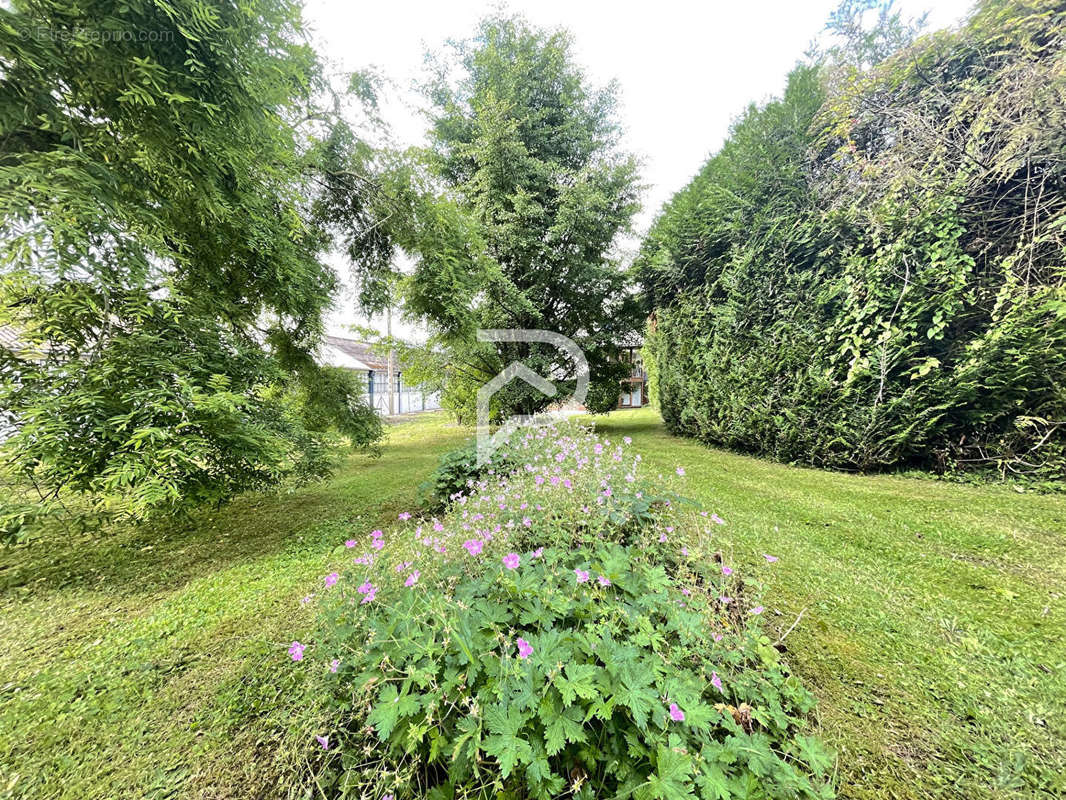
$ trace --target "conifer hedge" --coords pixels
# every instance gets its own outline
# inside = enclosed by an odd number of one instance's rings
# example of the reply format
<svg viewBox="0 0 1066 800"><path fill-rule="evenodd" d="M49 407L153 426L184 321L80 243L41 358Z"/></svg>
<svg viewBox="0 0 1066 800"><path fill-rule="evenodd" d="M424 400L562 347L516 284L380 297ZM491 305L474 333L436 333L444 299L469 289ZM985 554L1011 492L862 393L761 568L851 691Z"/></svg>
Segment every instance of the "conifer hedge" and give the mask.
<svg viewBox="0 0 1066 800"><path fill-rule="evenodd" d="M1066 476L1066 12L1059 3L983 1L960 28L924 36L871 68L806 63L793 70L782 98L748 110L735 125L725 145L667 205L649 232L635 266L651 316L647 349L654 362L660 407L669 429L714 443L791 461L862 470L908 467L948 470L983 468L1045 480Z"/></svg>

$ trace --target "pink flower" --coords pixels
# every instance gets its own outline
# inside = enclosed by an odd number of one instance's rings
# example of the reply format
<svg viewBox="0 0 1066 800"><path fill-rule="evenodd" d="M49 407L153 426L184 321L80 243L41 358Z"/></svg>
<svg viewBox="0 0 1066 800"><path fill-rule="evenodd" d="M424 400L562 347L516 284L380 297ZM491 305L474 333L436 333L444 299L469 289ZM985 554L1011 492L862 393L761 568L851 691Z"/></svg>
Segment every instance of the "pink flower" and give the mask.
<svg viewBox="0 0 1066 800"><path fill-rule="evenodd" d="M362 600L360 604L367 604L371 602L375 599L377 590L376 587L372 587L365 595Z"/></svg>
<svg viewBox="0 0 1066 800"><path fill-rule="evenodd" d="M764 553L764 557L768 563L773 563L778 561L778 557Z"/></svg>
<svg viewBox="0 0 1066 800"><path fill-rule="evenodd" d="M433 524L433 530L436 532L440 532L444 530L443 524L435 520Z"/></svg>
<svg viewBox="0 0 1066 800"><path fill-rule="evenodd" d="M716 671L712 671L711 683L720 693L722 690L722 683Z"/></svg>
<svg viewBox="0 0 1066 800"><path fill-rule="evenodd" d="M669 712L670 716L673 721L681 722L685 720L685 716L683 712L676 703L671 703L669 706Z"/></svg>
<svg viewBox="0 0 1066 800"><path fill-rule="evenodd" d="M725 596L721 596L717 599L724 605L728 605L732 602L732 598Z"/></svg>
<svg viewBox="0 0 1066 800"><path fill-rule="evenodd" d="M527 659L534 651L531 645L527 641L520 637L516 641L519 653L519 658L523 659Z"/></svg>
<svg viewBox="0 0 1066 800"><path fill-rule="evenodd" d="M575 568L574 572L577 578L577 583L584 583L588 581L590 576L589 572L581 569Z"/></svg>
<svg viewBox="0 0 1066 800"><path fill-rule="evenodd" d="M345 542L345 547L351 549L349 548L353 548L357 546L357 544L356 540L350 539Z"/></svg>
<svg viewBox="0 0 1066 800"><path fill-rule="evenodd" d="M520 556L516 553L512 552L504 556L502 560L505 567L511 570L517 569L520 563Z"/></svg>
<svg viewBox="0 0 1066 800"><path fill-rule="evenodd" d="M723 576L729 576L733 574L733 570L730 567L723 565L721 569Z"/></svg>
<svg viewBox="0 0 1066 800"><path fill-rule="evenodd" d="M293 641L288 651L293 661L301 661L303 658L303 654L305 649L305 645L303 645L297 641Z"/></svg>
<svg viewBox="0 0 1066 800"><path fill-rule="evenodd" d="M333 572L326 576L325 575L324 581L325 587L328 588L333 586L337 583L339 579L339 575L337 572Z"/></svg>
<svg viewBox="0 0 1066 800"><path fill-rule="evenodd" d="M407 578L404 585L407 587L411 587L415 585L418 581L420 576L420 570L414 570Z"/></svg>
<svg viewBox="0 0 1066 800"><path fill-rule="evenodd" d="M597 579L598 582L601 586L606 587L611 585L610 579L603 575L599 575Z"/></svg>
<svg viewBox="0 0 1066 800"><path fill-rule="evenodd" d="M722 525L726 524L724 520L715 513L710 514L710 518L715 524Z"/></svg>
<svg viewBox="0 0 1066 800"><path fill-rule="evenodd" d="M676 474L683 477L686 474L684 468L680 466L676 468Z"/></svg>
<svg viewBox="0 0 1066 800"><path fill-rule="evenodd" d="M757 615L761 614L765 610L763 606L760 605L755 607L748 612L752 615Z"/></svg>
<svg viewBox="0 0 1066 800"><path fill-rule="evenodd" d="M687 597L691 595L690 589L684 588L681 591L682 594Z"/></svg>
<svg viewBox="0 0 1066 800"><path fill-rule="evenodd" d="M483 544L482 540L472 539L464 542L463 546L471 556L477 556L483 551Z"/></svg>
<svg viewBox="0 0 1066 800"><path fill-rule="evenodd" d="M410 519L412 515L408 512L403 512L398 515L398 519L402 521L406 521Z"/></svg>
<svg viewBox="0 0 1066 800"><path fill-rule="evenodd" d="M522 521L523 526L528 527L532 526L532 520L528 517L524 517Z"/></svg>
<svg viewBox="0 0 1066 800"><path fill-rule="evenodd" d="M338 659L334 659L330 662L329 671L332 673L336 673L339 667L339 663L340 663Z"/></svg>
<svg viewBox="0 0 1066 800"><path fill-rule="evenodd" d="M683 557L687 557L689 554L687 547L682 547L680 551Z"/></svg>
<svg viewBox="0 0 1066 800"><path fill-rule="evenodd" d="M311 602L313 598L313 594L309 594L301 599L301 605L305 605Z"/></svg>
<svg viewBox="0 0 1066 800"><path fill-rule="evenodd" d="M665 533L661 534L660 533L659 542L662 543L666 543L667 541L667 537Z"/></svg>
<svg viewBox="0 0 1066 800"><path fill-rule="evenodd" d="M712 632L712 637L715 642L719 642L724 638L723 634L716 632Z"/></svg>
<svg viewBox="0 0 1066 800"><path fill-rule="evenodd" d="M377 539L382 537L384 533L380 530L374 530L371 535L372 539Z"/></svg>
<svg viewBox="0 0 1066 800"><path fill-rule="evenodd" d="M542 557L544 551L544 547L540 547L532 552L531 557L535 559Z"/></svg>
<svg viewBox="0 0 1066 800"><path fill-rule="evenodd" d="M377 538L372 541L371 545L374 549L379 551L384 548L385 544L383 538Z"/></svg>
<svg viewBox="0 0 1066 800"><path fill-rule="evenodd" d="M329 748L328 736L320 736L316 735L316 739L321 746L323 750L328 750Z"/></svg>
<svg viewBox="0 0 1066 800"><path fill-rule="evenodd" d="M624 436L626 437L623 437L623 442L628 445L632 443L632 438L628 436Z"/></svg>

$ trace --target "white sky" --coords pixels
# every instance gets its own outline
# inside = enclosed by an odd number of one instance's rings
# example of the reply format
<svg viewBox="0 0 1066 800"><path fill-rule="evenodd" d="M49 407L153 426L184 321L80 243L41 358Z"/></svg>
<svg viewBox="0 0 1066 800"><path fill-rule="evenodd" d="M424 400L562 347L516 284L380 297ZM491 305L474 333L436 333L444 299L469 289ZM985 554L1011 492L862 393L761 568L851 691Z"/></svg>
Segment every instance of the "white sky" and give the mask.
<svg viewBox="0 0 1066 800"><path fill-rule="evenodd" d="M839 0L765 0L761 2L683 2L667 0L641 5L639 13L622 3L584 0L512 0L505 7L541 27L566 27L574 36L574 54L590 79L599 86L617 78L620 91L620 117L624 128L623 147L641 160L643 181L647 186L635 227L642 235L665 200L688 182L709 156L721 146L731 121L751 102L761 102L782 92L785 77L821 29ZM425 50L440 50L447 38L467 38L473 34L478 20L498 5L487 0L391 0L380 4L353 0L307 0L305 14L320 53L340 70L351 71L373 65L393 84L382 89L383 113L399 146L425 143L426 122L417 111L424 103L411 85L421 74ZM906 18L930 10L929 29L951 26L967 13L971 0L896 0ZM331 331L347 336L344 326L357 319L348 299L331 319ZM417 330L394 321L394 333L417 337ZM384 320L372 320L371 327L384 327Z"/></svg>

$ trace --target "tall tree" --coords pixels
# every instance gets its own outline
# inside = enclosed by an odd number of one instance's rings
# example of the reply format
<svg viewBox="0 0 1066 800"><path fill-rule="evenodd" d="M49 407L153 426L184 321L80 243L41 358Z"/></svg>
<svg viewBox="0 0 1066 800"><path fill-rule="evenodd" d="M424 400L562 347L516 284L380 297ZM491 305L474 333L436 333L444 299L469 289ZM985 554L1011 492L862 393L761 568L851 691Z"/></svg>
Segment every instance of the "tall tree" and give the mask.
<svg viewBox="0 0 1066 800"><path fill-rule="evenodd" d="M318 118L315 99L322 86L314 53L302 37L299 3L282 0L227 2L132 0L126 3L19 0L0 12L0 321L13 327L23 346L0 349L0 405L16 420L17 432L5 445L5 455L50 498L68 490L92 495L99 509L143 516L269 484L288 474L321 468L323 400L309 419L292 403L291 375L329 387L334 418L358 444L372 441L377 425L352 396L315 367L310 357L337 277L317 257L328 240L309 220L306 197L313 193L314 160L321 152L300 124Z"/></svg>
<svg viewBox="0 0 1066 800"><path fill-rule="evenodd" d="M557 378L573 369L561 353L543 345L477 346L471 343L473 328L526 328L551 330L573 338L586 353L601 405L613 407L618 395L619 364L609 361L619 338L639 326L638 306L626 290L626 276L611 251L637 210L637 167L633 158L619 151L615 87L593 88L574 60L569 34L532 28L519 18L495 16L482 21L477 38L454 48L461 78L451 81L447 62L427 88L433 104L431 173L445 184L447 197L455 200L458 210L445 213L437 202L431 215L440 230L466 229L463 246L444 248L453 256L442 266L439 257L421 259L407 296L411 311L442 321L441 330L464 343L463 367L487 378L517 357L550 378ZM533 412L550 401L534 389L516 382L499 396L500 411ZM564 391L571 384L556 380Z"/></svg>

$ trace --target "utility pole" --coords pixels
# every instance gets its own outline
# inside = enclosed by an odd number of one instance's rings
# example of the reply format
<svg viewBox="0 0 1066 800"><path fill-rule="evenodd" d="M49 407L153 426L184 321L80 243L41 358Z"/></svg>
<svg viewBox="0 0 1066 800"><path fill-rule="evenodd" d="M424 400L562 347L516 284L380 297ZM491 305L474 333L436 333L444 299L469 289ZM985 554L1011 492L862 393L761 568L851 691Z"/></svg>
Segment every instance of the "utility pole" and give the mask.
<svg viewBox="0 0 1066 800"><path fill-rule="evenodd" d="M394 379L394 351L392 345L391 310L391 304L386 307L387 327L387 335L389 342L389 348L387 360L388 409L390 417L395 414L394 397L395 386Z"/></svg>

